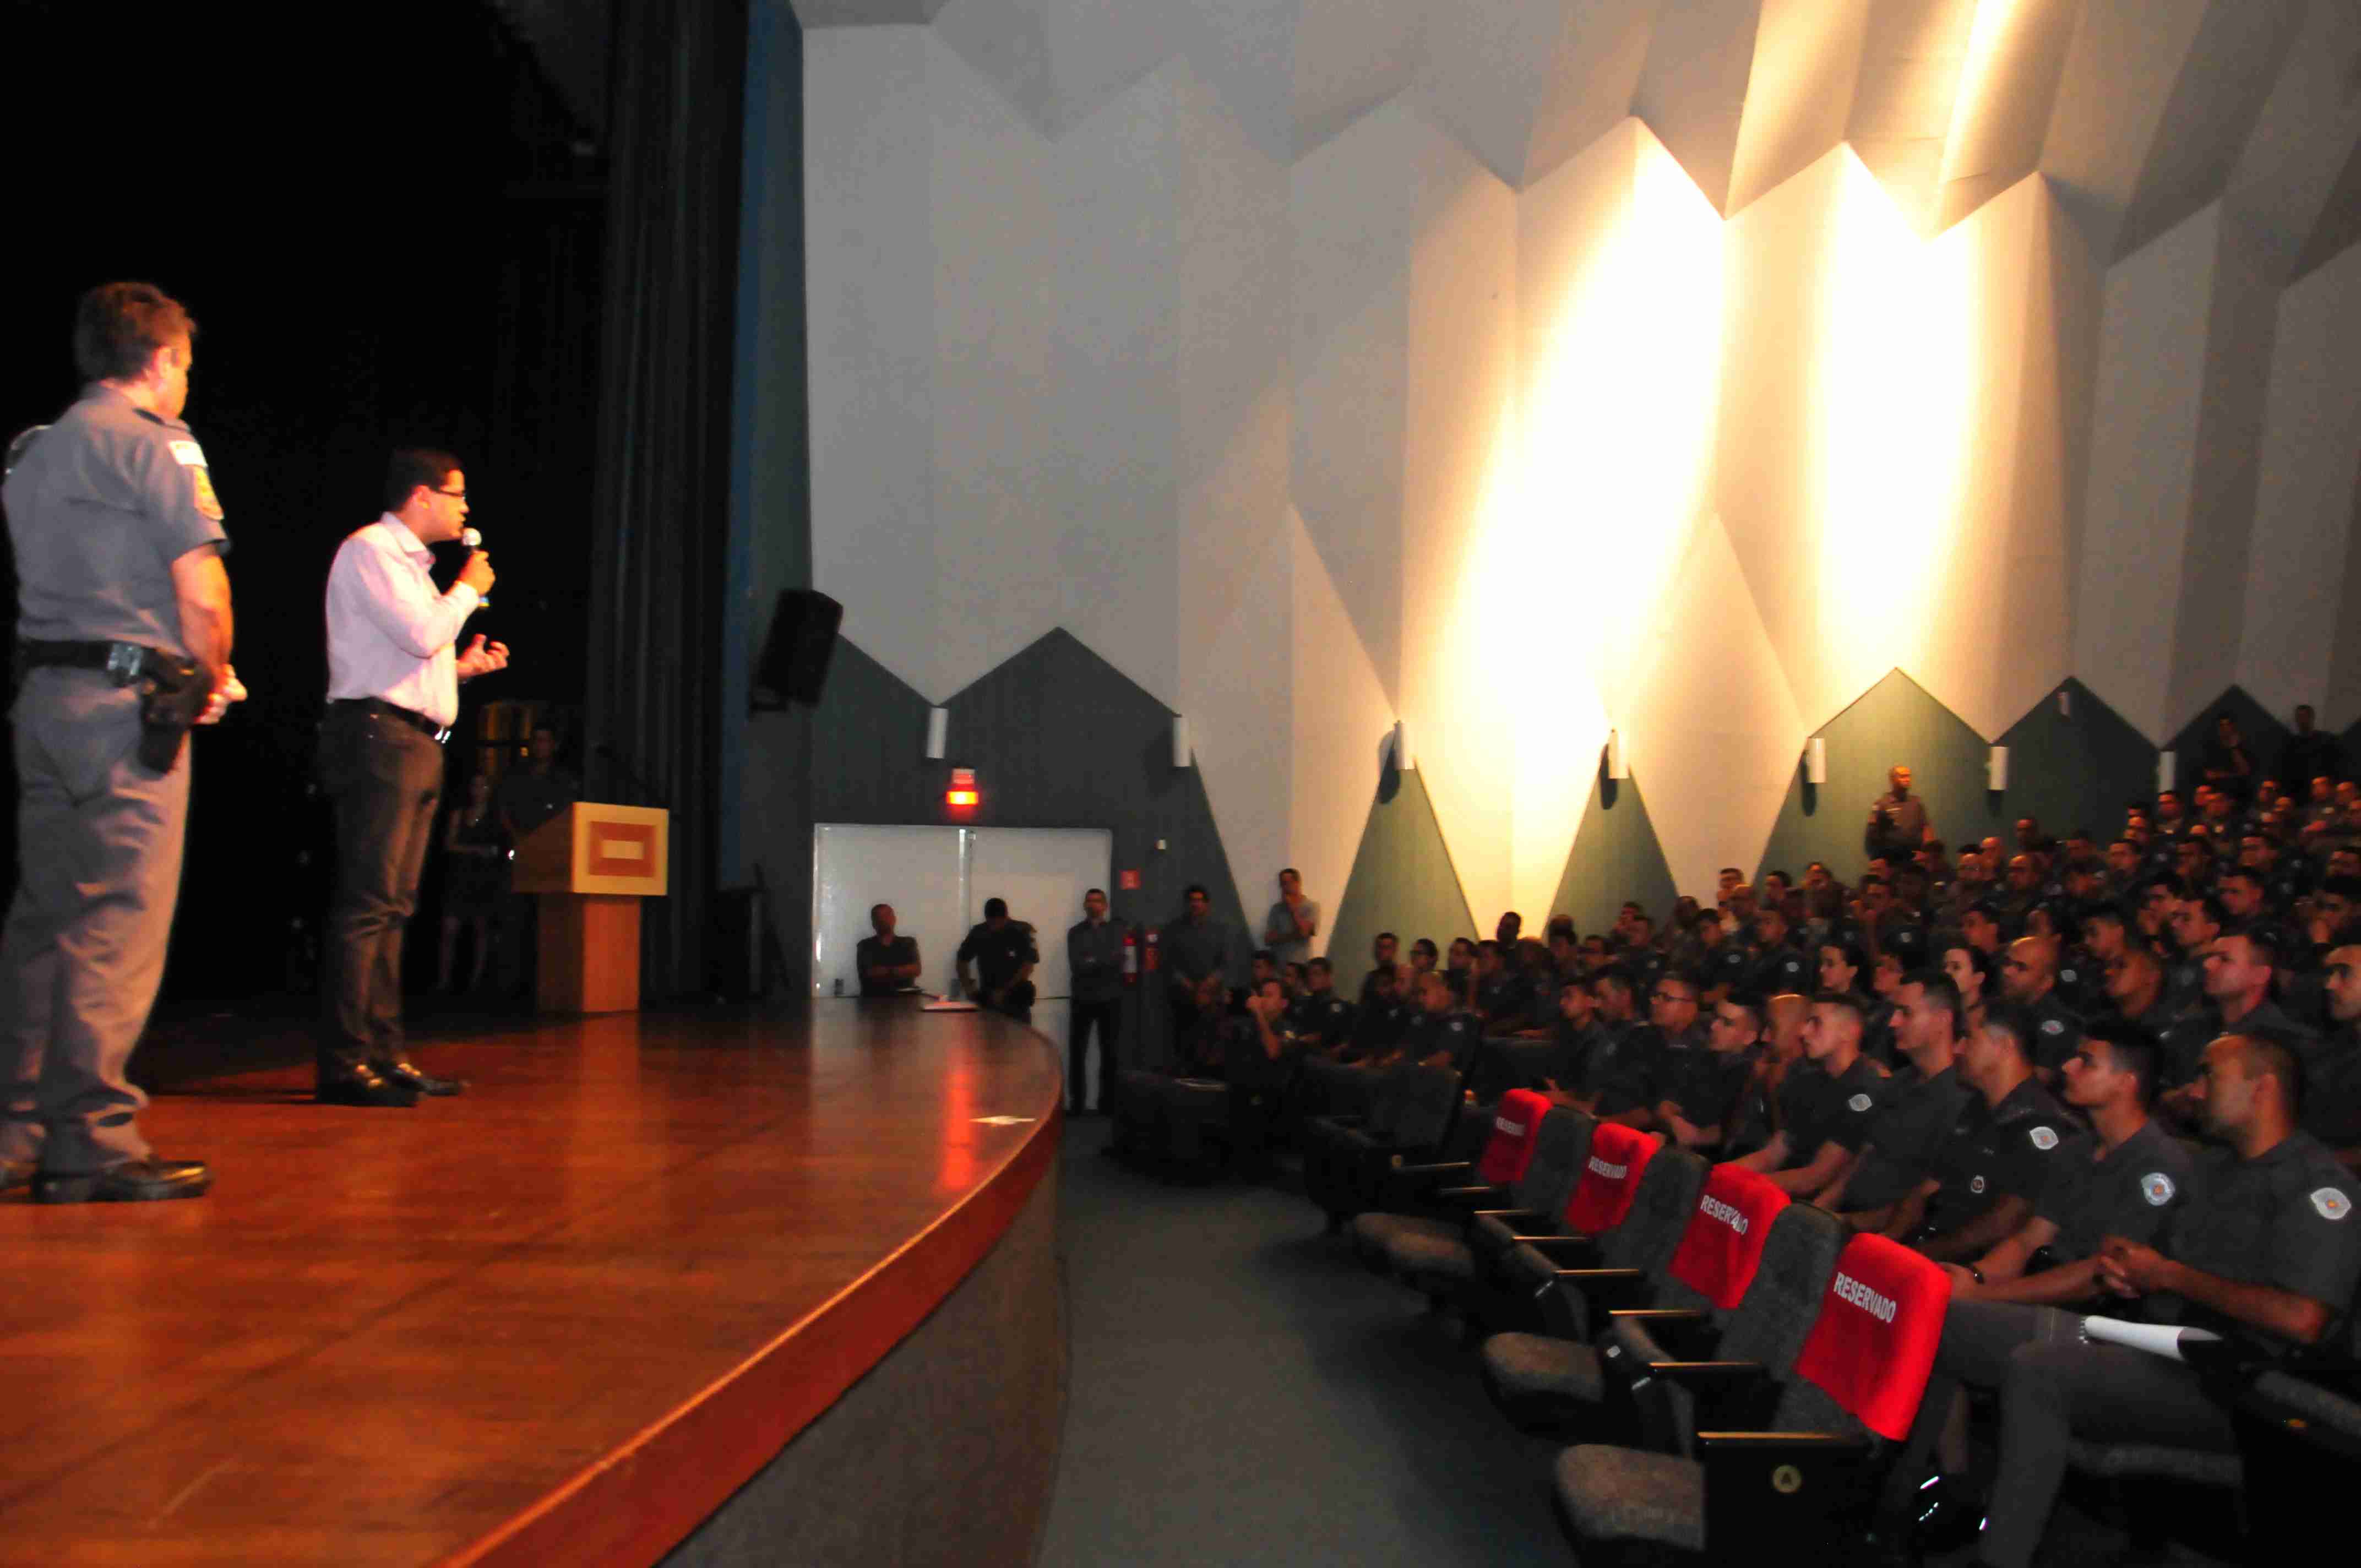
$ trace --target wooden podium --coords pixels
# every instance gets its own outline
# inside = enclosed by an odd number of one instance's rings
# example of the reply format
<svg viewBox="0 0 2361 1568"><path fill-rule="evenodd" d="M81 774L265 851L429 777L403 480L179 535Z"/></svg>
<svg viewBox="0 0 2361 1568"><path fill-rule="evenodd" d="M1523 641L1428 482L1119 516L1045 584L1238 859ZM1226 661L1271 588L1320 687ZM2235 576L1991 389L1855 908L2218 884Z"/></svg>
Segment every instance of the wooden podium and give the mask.
<svg viewBox="0 0 2361 1568"><path fill-rule="evenodd" d="M517 845L511 869L514 890L538 894L537 1007L545 1013L598 1014L637 1010L640 997L640 900L667 893L668 813L661 809L580 801L528 835Z"/></svg>

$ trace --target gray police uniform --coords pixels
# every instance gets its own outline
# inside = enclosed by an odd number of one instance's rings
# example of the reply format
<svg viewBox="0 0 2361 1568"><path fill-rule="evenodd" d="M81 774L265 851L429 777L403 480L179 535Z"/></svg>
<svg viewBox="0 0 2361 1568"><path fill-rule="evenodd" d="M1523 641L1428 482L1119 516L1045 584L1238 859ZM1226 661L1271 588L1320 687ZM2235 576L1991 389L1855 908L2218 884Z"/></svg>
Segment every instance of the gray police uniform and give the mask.
<svg viewBox="0 0 2361 1568"><path fill-rule="evenodd" d="M1889 1094L1874 1116L1858 1175L1848 1183L1843 1201L1850 1211L1876 1210L1899 1201L1925 1178L1939 1144L1958 1120L1972 1092L1953 1068L1948 1068L1932 1079L1919 1079L1913 1073L1889 1081Z"/></svg>
<svg viewBox="0 0 2361 1568"><path fill-rule="evenodd" d="M1079 1113L1088 1109L1087 1056L1093 1035L1099 1047L1099 1109L1114 1098L1108 1091L1119 1080L1118 1039L1121 1025L1125 940L1128 928L1111 918L1093 922L1087 918L1069 927L1067 938L1071 993L1069 1033L1069 1107Z"/></svg>
<svg viewBox="0 0 2361 1568"><path fill-rule="evenodd" d="M10 1003L0 1035L0 1157L61 1172L92 1172L150 1155L135 1120L146 1099L124 1075L159 986L180 880L191 770L187 751L160 777L139 763L141 693L99 669L49 666L22 670L12 714L19 783L19 883L0 946ZM191 551L228 548L203 452L184 423L142 411L113 389L94 385L24 453L3 493L19 580L19 639L45 642L126 641L185 658L171 565Z"/></svg>
<svg viewBox="0 0 2361 1568"><path fill-rule="evenodd" d="M2064 1110L2036 1077L2027 1077L1995 1105L1986 1106L1980 1095L1971 1100L1960 1121L1936 1151L1929 1172L1940 1183L1927 1201L1924 1223L1928 1234L1945 1234L1975 1222L2006 1198L2038 1199L2074 1128Z"/></svg>
<svg viewBox="0 0 2361 1568"><path fill-rule="evenodd" d="M2235 1452L2235 1439L2226 1409L2204 1392L2193 1367L2125 1347L2051 1340L2016 1349L2002 1383L2000 1463L1982 1550L1985 1562L2008 1565L2029 1562L2062 1477L2071 1437ZM2337 1357L2351 1354L2349 1309L2361 1276L2361 1186L2315 1139L2299 1131L2251 1161L2217 1148L2200 1158L2191 1201L2167 1223L2160 1251L2191 1267L2232 1280L2266 1284L2329 1306L2332 1322L2319 1348ZM2136 1315L2211 1329L2268 1356L2290 1348L2261 1331L2169 1296L2142 1299Z"/></svg>

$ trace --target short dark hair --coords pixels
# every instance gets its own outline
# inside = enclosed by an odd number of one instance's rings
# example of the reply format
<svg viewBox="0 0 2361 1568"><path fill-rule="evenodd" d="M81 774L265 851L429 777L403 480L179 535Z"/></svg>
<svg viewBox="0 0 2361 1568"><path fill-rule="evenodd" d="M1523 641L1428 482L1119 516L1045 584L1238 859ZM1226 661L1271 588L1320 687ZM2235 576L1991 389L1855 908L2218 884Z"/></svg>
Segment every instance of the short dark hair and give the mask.
<svg viewBox="0 0 2361 1568"><path fill-rule="evenodd" d="M1996 1031L2008 1036L2020 1056L2029 1062L2035 1058L2035 1043L2041 1024L2032 1010L2021 1004L2001 1001L1986 1003L1981 1027L1988 1031Z"/></svg>
<svg viewBox="0 0 2361 1568"><path fill-rule="evenodd" d="M2154 1033L2125 1018L2102 1017L2092 1021L2084 1030L2085 1038L2105 1044L2116 1070L2133 1074L2137 1081L2137 1101L2144 1109L2152 1106L2158 1086L2158 1080L2163 1058L2160 1040Z"/></svg>
<svg viewBox="0 0 2361 1568"><path fill-rule="evenodd" d="M2245 1042L2256 1070L2272 1075L2281 1086L2286 1113L2292 1120L2300 1116L2306 1085L2302 1058L2291 1041L2277 1030L2231 1031L2230 1035Z"/></svg>
<svg viewBox="0 0 2361 1568"><path fill-rule="evenodd" d="M389 462L384 495L385 510L397 511L419 487L438 490L448 475L463 466L458 458L447 451L430 448L406 448L393 451Z"/></svg>
<svg viewBox="0 0 2361 1568"><path fill-rule="evenodd" d="M1333 965L1330 959L1325 957L1317 957L1309 960L1305 966L1307 974L1313 970L1333 973Z"/></svg>
<svg viewBox="0 0 2361 1568"><path fill-rule="evenodd" d="M2287 939L2279 927L2266 921L2257 921L2225 926L2220 933L2221 937L2235 937L2245 940L2255 961L2278 970L2282 969Z"/></svg>
<svg viewBox="0 0 2361 1568"><path fill-rule="evenodd" d="M1279 874L1281 878L1291 874L1297 876L1300 881L1301 875L1300 870L1291 866L1282 868Z"/></svg>
<svg viewBox="0 0 2361 1568"><path fill-rule="evenodd" d="M1819 948L1835 948L1847 966L1858 971L1869 968L1868 956L1860 936L1849 931L1830 931L1818 945Z"/></svg>
<svg viewBox="0 0 2361 1568"><path fill-rule="evenodd" d="M126 281L99 285L85 292L78 302L71 345L78 373L84 382L138 378L156 352L183 338L193 339L198 327L182 305L151 284Z"/></svg>
<svg viewBox="0 0 2361 1568"><path fill-rule="evenodd" d="M1005 899L997 897L988 898L983 906L983 915L986 919L1007 916L1008 907Z"/></svg>
<svg viewBox="0 0 2361 1568"><path fill-rule="evenodd" d="M1865 1029L1867 1019L1861 999L1853 993L1823 990L1812 992L1810 999L1811 1004L1829 1006L1848 1014Z"/></svg>
<svg viewBox="0 0 2361 1568"><path fill-rule="evenodd" d="M1093 894L1103 898L1107 896L1104 888L1093 887L1086 890L1085 900Z"/></svg>
<svg viewBox="0 0 2361 1568"><path fill-rule="evenodd" d="M1413 941L1411 948L1413 955L1422 949L1431 955L1439 956L1440 950L1432 938L1422 937Z"/></svg>
<svg viewBox="0 0 2361 1568"><path fill-rule="evenodd" d="M1399 939L1394 932L1388 930L1378 933L1372 939L1373 950L1378 943L1393 941L1398 943Z"/></svg>
<svg viewBox="0 0 2361 1568"><path fill-rule="evenodd" d="M1741 1009L1748 1014L1758 1033L1763 1026L1766 1017L1766 1003L1763 997L1753 992L1734 992L1723 998L1724 1003Z"/></svg>
<svg viewBox="0 0 2361 1568"><path fill-rule="evenodd" d="M1952 1018L1952 1037L1958 1037L1964 1025L1962 997L1955 981L1940 969L1929 967L1909 970L1902 979L1901 984L1920 986L1923 997L1946 1010Z"/></svg>

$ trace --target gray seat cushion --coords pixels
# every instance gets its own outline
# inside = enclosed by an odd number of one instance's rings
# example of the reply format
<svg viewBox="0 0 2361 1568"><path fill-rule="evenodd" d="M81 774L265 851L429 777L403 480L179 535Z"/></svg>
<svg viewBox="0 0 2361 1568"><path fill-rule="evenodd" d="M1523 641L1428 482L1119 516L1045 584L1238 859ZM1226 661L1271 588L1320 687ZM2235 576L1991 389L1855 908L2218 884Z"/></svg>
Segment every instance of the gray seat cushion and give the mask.
<svg viewBox="0 0 2361 1568"><path fill-rule="evenodd" d="M1598 1354L1592 1347L1543 1335L1505 1332L1489 1337L1480 1351L1487 1371L1502 1394L1519 1397L1554 1396L1584 1403L1598 1403L1603 1398L1602 1366Z"/></svg>
<svg viewBox="0 0 2361 1568"><path fill-rule="evenodd" d="M1703 1465L1682 1458L1620 1447L1583 1444L1563 1452L1555 1464L1555 1487L1568 1517L1585 1539L1645 1541L1702 1553L1706 1546L1705 1475Z"/></svg>
<svg viewBox="0 0 2361 1568"><path fill-rule="evenodd" d="M1373 1260L1386 1256L1392 1245L1400 1238L1412 1235L1448 1238L1456 1242L1462 1232L1459 1224L1452 1221L1399 1214L1366 1212L1356 1216L1351 1223L1351 1237L1356 1252Z"/></svg>
<svg viewBox="0 0 2361 1568"><path fill-rule="evenodd" d="M1393 1236L1387 1245L1387 1255L1394 1271L1411 1279L1470 1279L1474 1274L1474 1255L1459 1233L1442 1235L1405 1231Z"/></svg>

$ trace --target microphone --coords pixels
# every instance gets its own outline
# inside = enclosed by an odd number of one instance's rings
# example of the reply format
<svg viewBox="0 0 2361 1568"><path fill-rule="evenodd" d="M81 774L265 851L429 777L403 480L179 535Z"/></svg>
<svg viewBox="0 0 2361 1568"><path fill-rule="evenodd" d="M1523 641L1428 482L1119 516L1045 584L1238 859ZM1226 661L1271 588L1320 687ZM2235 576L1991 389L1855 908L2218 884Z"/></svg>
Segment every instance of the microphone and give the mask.
<svg viewBox="0 0 2361 1568"><path fill-rule="evenodd" d="M482 536L479 531L471 526L464 527L460 541L466 548L471 552L479 549L482 544ZM479 598L479 609L490 609L490 601L488 597Z"/></svg>

